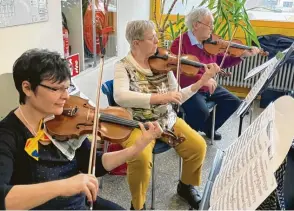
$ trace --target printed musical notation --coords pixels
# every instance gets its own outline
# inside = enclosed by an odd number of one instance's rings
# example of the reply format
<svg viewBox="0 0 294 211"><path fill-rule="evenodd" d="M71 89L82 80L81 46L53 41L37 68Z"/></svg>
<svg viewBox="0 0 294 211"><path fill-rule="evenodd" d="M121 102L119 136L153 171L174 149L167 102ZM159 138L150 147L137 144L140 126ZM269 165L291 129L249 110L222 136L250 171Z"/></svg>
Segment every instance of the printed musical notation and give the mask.
<svg viewBox="0 0 294 211"><path fill-rule="evenodd" d="M219 173L216 177L212 189L210 197L210 210L254 210L276 189L277 183L274 174L284 160L292 144L294 133L293 127L294 123L294 99L289 96L283 96L278 99L267 107L241 135L226 150Z"/></svg>
<svg viewBox="0 0 294 211"><path fill-rule="evenodd" d="M255 210L272 192L277 187L277 183L274 175L272 170L270 166L270 161L266 149L258 158L254 160L248 168L246 172L245 170L241 175L229 188L226 192L222 193L216 202L212 202L212 205L209 210Z"/></svg>

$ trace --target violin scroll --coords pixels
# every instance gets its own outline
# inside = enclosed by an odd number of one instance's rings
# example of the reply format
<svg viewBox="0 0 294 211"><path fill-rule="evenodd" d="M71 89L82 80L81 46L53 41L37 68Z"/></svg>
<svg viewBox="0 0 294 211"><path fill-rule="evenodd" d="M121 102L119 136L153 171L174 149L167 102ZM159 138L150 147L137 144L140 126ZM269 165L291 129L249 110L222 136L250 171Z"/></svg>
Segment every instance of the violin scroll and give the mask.
<svg viewBox="0 0 294 211"><path fill-rule="evenodd" d="M162 138L166 140L166 143L170 145L171 147L175 147L184 141L185 141L186 138L184 136L180 136L178 137L172 132L168 130L165 130L162 134Z"/></svg>
<svg viewBox="0 0 294 211"><path fill-rule="evenodd" d="M153 72L158 74L170 72L168 71L175 71L177 70L178 60L178 56L171 54L167 49L159 47L156 52L153 56L149 57L149 64L152 71ZM179 60L181 64L181 73L186 75L189 76L194 76L198 73L199 69L204 67L204 64L200 63L198 58L196 56L190 55L182 55Z"/></svg>

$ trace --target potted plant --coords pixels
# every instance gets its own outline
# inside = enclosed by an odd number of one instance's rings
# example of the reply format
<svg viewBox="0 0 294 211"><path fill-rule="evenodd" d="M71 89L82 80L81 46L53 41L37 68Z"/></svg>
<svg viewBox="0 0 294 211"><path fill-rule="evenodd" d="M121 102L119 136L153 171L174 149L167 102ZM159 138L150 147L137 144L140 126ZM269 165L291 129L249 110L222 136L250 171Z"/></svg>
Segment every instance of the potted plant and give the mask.
<svg viewBox="0 0 294 211"><path fill-rule="evenodd" d="M235 29L239 32L243 32L246 41L246 45L251 46L253 41L259 47L259 42L256 34L250 22L245 6L246 0L204 0L197 6L207 6L212 12L215 20L214 25L214 33L220 36L224 39L230 39ZM170 14L178 0L173 0L172 4L168 10L167 14L163 14L164 9L165 5L166 7L165 0L157 1L159 0L154 0L153 5L153 17L159 36L160 45L164 45L164 41L167 39L169 40L173 40L179 36L180 32L183 33L187 31L187 27L185 25L185 18L177 14L176 20L174 21L169 20ZM156 3L160 3L160 17L156 17L156 13L158 9ZM188 0L181 2L184 4L186 4ZM164 19L161 17L165 17Z"/></svg>

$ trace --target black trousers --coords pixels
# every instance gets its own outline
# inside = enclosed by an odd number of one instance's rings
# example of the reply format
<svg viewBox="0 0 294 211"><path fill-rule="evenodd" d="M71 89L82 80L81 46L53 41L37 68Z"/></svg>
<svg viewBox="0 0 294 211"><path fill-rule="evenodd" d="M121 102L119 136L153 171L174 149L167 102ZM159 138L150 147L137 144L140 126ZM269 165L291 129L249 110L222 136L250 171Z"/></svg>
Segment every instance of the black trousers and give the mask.
<svg viewBox="0 0 294 211"><path fill-rule="evenodd" d="M284 189L285 205L287 210L294 210L294 149L292 148L291 148L287 156L287 164L286 168L284 185Z"/></svg>
<svg viewBox="0 0 294 211"><path fill-rule="evenodd" d="M226 89L222 86L218 85L214 93L211 95L207 92L198 92L195 94L185 102L184 102L182 106L186 114L185 120L194 130L199 131L205 132L206 134L211 132L212 124L212 115L210 115L209 110L206 104L207 101L214 101L217 105L216 110L215 127L215 131L222 126L227 119L234 113L241 103L241 100Z"/></svg>
<svg viewBox="0 0 294 211"><path fill-rule="evenodd" d="M124 208L117 204L113 202L102 198L98 196L96 201L93 205L93 210L125 210Z"/></svg>

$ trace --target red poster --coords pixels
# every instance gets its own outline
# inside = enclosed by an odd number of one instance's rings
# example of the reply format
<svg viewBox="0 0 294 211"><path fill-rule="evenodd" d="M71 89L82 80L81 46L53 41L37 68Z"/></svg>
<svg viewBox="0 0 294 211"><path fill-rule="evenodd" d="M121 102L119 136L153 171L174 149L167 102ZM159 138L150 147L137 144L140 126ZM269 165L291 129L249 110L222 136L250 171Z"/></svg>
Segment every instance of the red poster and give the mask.
<svg viewBox="0 0 294 211"><path fill-rule="evenodd" d="M69 55L71 56L67 57L67 59L69 62L70 67L71 71L71 75L72 77L78 75L80 71L79 58L79 54L77 53L78 54Z"/></svg>

